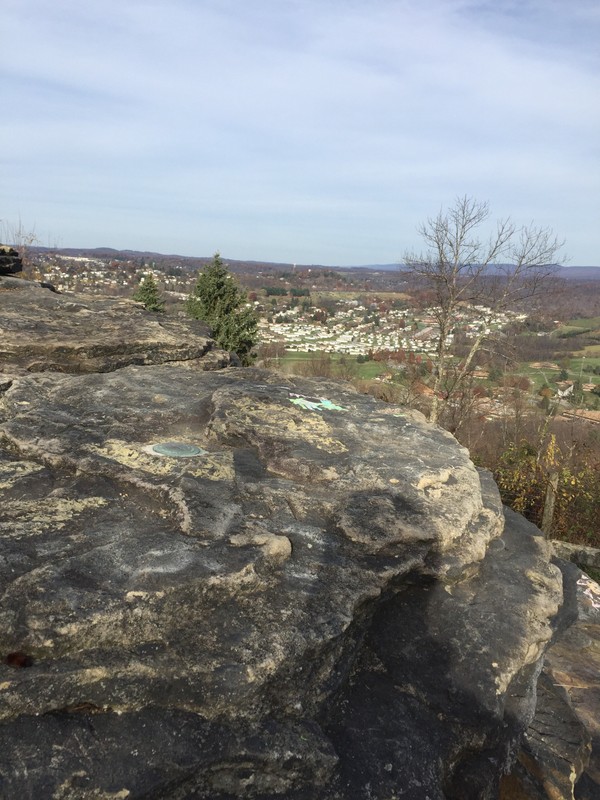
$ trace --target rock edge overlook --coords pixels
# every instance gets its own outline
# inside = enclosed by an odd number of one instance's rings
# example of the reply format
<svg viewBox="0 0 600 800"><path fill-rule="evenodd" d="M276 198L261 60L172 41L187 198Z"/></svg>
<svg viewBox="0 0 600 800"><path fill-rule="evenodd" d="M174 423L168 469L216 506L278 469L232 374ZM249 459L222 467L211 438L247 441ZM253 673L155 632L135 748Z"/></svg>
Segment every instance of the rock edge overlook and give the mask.
<svg viewBox="0 0 600 800"><path fill-rule="evenodd" d="M499 796L501 776L511 768L536 710L536 695L545 650L576 615L575 589L563 595L563 576L572 588L577 578L551 563L550 548L535 528L502 507L491 476L476 469L453 437L404 407L385 405L340 383L292 378L254 369L204 370L201 362L124 366L113 350L120 343L127 350L131 326L104 328L105 345L113 351L79 371L71 349L61 353L60 325L84 301L17 287L0 294L0 326L12 330L0 375L0 620L4 634L0 684L0 796L8 798L219 800L238 798L309 800L490 800ZM107 316L134 319L147 331L153 315L106 300ZM88 350L100 326L68 328L63 333ZM581 773L590 755L583 732L574 758ZM32 352L41 308L47 315L39 330L46 353ZM155 445L179 445L184 457L160 454ZM214 353L209 335L191 328L186 336L206 336L204 354ZM89 302L100 321L103 306Z"/></svg>

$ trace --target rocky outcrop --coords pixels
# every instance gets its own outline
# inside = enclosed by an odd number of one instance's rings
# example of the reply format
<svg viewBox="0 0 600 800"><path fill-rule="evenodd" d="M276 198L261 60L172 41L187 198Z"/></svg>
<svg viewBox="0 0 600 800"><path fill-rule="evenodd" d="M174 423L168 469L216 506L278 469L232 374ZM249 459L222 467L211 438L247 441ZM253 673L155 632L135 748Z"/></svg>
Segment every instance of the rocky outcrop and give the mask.
<svg viewBox="0 0 600 800"><path fill-rule="evenodd" d="M564 602L555 624L556 629L552 644L546 654L543 670L538 683L535 715L525 735L514 767L501 783L500 800L598 800L600 793L600 586L575 564L598 568L598 550L559 541L551 541L554 553L575 563L556 559L564 575Z"/></svg>
<svg viewBox="0 0 600 800"><path fill-rule="evenodd" d="M524 739L515 764L510 774L502 780L501 800L598 800L600 792L600 586L571 563L560 562L565 580L564 603L559 616L556 637L546 655L542 674L538 682L536 712Z"/></svg>
<svg viewBox="0 0 600 800"><path fill-rule="evenodd" d="M583 568L588 568L596 571L600 571L600 549L588 546L557 540L552 540L551 544L554 552L559 558L572 562Z"/></svg>
<svg viewBox="0 0 600 800"><path fill-rule="evenodd" d="M16 274L22 271L23 267L21 258L16 250L9 246L0 244L0 275L5 275Z"/></svg>
<svg viewBox="0 0 600 800"><path fill-rule="evenodd" d="M167 365L131 366L99 375L5 374L0 403L0 485L3 491L0 528L0 623L4 632L0 685L0 795L9 798L101 798L363 800L493 800L501 775L511 767L524 732L534 718L537 680L562 600L562 577L538 531L515 514L503 513L496 487L449 434L426 423L419 414L355 393L342 384L291 379L256 370L197 371Z"/></svg>
<svg viewBox="0 0 600 800"><path fill-rule="evenodd" d="M553 558L551 546L525 519L503 508L489 474L477 470L454 438L404 407L384 405L339 383L299 380L253 369L215 369L233 363L199 322L146 312L132 301L60 294L20 279L0 276L0 626L0 798L32 800L427 800L592 800L598 796L598 697L600 589L573 565Z"/></svg>
<svg viewBox="0 0 600 800"><path fill-rule="evenodd" d="M581 737L583 744L589 743L589 758L582 757L582 774L575 780L574 797L578 800L594 800L600 796L600 586L581 571L576 571L577 620L564 633L549 651L544 670L575 715L576 721L583 729Z"/></svg>
<svg viewBox="0 0 600 800"><path fill-rule="evenodd" d="M176 363L201 369L216 369L237 362L235 357L217 348L208 328L201 323L188 318L182 319L145 311L140 304L125 299L56 293L35 282L0 276L0 370L39 372L91 373L112 371L130 365Z"/></svg>

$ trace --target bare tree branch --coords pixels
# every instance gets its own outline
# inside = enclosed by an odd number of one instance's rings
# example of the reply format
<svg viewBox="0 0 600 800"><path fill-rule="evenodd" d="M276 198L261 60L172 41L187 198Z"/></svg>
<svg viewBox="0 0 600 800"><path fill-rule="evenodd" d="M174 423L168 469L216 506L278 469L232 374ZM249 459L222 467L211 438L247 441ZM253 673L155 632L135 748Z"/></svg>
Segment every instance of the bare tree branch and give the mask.
<svg viewBox="0 0 600 800"><path fill-rule="evenodd" d="M459 318L459 313L465 304L478 306L482 322L488 322L497 314L541 293L556 269L558 254L563 245L549 228L536 227L533 223L519 228L508 218L497 221L493 231L485 241L478 235L490 216L489 204L467 196L456 198L454 205L419 226L418 231L426 247L422 254L408 253L404 261L416 287L428 297L430 309L439 326L430 420L437 423L440 413L440 402L448 402L463 384L486 337L485 329L477 335L458 370L453 370L452 380L448 380L452 357L449 352L450 336Z"/></svg>

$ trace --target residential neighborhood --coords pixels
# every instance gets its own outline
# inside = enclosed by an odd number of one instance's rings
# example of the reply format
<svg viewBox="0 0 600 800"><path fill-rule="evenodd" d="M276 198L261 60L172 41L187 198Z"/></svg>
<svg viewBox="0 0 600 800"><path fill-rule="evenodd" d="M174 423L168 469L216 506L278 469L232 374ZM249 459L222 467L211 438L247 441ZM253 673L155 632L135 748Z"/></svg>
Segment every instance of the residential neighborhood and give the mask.
<svg viewBox="0 0 600 800"><path fill-rule="evenodd" d="M357 356L383 350L402 350L428 354L434 353L439 335L435 308L426 308L418 312L413 309L392 309L380 314L376 308L368 308L354 300L341 300L337 302L342 308L324 322L313 320L311 313L297 308L288 309L270 322L268 317L262 317L260 325L261 337L264 342L282 343L288 351L320 351ZM526 316L513 313L493 314L490 309L479 307L466 307L461 316L461 330L466 338L474 337L483 329L487 334L493 330L500 330L511 321ZM455 334L450 334L447 342L452 343Z"/></svg>
<svg viewBox="0 0 600 800"><path fill-rule="evenodd" d="M405 302L388 302L385 293L367 293L367 304L363 303L344 292L322 292L314 282L318 271L308 270L306 277L310 288L301 303L295 304L284 286L275 304L269 306L268 298L258 297L251 301L260 317L259 329L262 343L279 343L289 352L315 352L338 353L351 356L365 356L372 352L401 350L428 355L434 353L439 332L435 308L413 309ZM117 259L51 253L36 257L36 277L53 284L59 292L86 291L131 297L140 280L151 273L159 284L167 300L175 304L187 298L197 274L177 264L158 266L145 258ZM495 315L486 306L466 306L459 316L461 333L468 339L483 331L500 330L514 320L523 319L526 315L509 312ZM329 313L315 314L325 293L329 302ZM273 282L273 275L263 274L264 282ZM452 344L455 334L449 334L447 343Z"/></svg>

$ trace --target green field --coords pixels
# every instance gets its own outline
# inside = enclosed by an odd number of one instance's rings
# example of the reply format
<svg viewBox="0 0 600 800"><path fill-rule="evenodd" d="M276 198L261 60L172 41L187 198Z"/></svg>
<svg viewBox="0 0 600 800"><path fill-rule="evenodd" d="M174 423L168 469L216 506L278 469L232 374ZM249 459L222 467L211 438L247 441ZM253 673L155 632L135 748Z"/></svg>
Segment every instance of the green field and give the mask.
<svg viewBox="0 0 600 800"><path fill-rule="evenodd" d="M389 368L385 363L373 361L358 363L355 357L337 353L313 352L295 352L287 354L280 359L278 369L284 372L299 375L315 375L320 374L334 378L371 380L384 373L389 372ZM528 377L532 383L531 391L534 395L547 383L554 389L560 374L559 370L532 368L529 363L521 363L514 374ZM600 376L584 371L588 367L600 366L600 352L596 357L572 358L567 371L569 380L575 381L581 379L582 383L593 383L600 386ZM586 392L583 396L583 405L592 408L597 407L598 399L594 393ZM485 380L484 385L491 389L498 385ZM315 360L315 372L310 367L310 360Z"/></svg>
<svg viewBox="0 0 600 800"><path fill-rule="evenodd" d="M361 363L357 363L355 356L344 356L343 354L335 353L328 354L319 352L295 352L288 353L280 359L280 370L287 372L302 372L304 364L306 366L311 359L317 360L324 357L330 356L334 366L334 374L336 364L340 365L342 358L349 365L353 373L358 378L367 380L372 379L383 373L388 372L389 368L382 362L369 361Z"/></svg>
<svg viewBox="0 0 600 800"><path fill-rule="evenodd" d="M554 332L554 334L559 336L576 332L583 333L600 329L600 317L594 317L590 318L574 318L567 321Z"/></svg>
<svg viewBox="0 0 600 800"><path fill-rule="evenodd" d="M580 336L590 338L593 340L600 338L600 317L592 317L590 318L575 318L565 322L567 323L554 331L551 336L560 337L568 337L570 345L575 353L579 356L585 355L587 364L600 357L600 344L594 345L584 344L579 338ZM578 362L577 367L573 366L574 370L581 368ZM578 359L573 359L571 363L575 364Z"/></svg>
<svg viewBox="0 0 600 800"><path fill-rule="evenodd" d="M553 336L558 337L562 337L571 336L575 339L579 335L587 333L592 329L588 327L577 326L569 324L566 324L556 329L552 334Z"/></svg>
<svg viewBox="0 0 600 800"><path fill-rule="evenodd" d="M546 369L537 369L524 362L520 364L516 372L519 375L528 377L533 382L533 390L537 391L548 382L551 386L553 381L558 378L558 371Z"/></svg>
<svg viewBox="0 0 600 800"><path fill-rule="evenodd" d="M600 317L594 317L592 318L578 318L570 320L567 323L568 326L575 328L581 328L591 330L600 328Z"/></svg>
<svg viewBox="0 0 600 800"><path fill-rule="evenodd" d="M600 351L597 357L574 358L570 359L569 367L566 371L568 376L568 380L575 381L581 379L582 383L589 383L600 384L600 375L595 375L585 371L588 367L592 367L600 366ZM538 390L547 382L552 386L555 381L559 379L559 371L555 370L534 368L527 363L521 363L516 371L520 375L527 376L533 383L534 392Z"/></svg>
<svg viewBox="0 0 600 800"><path fill-rule="evenodd" d="M583 380L587 382L600 382L600 376L587 373L585 370L590 367L594 368L600 366L600 346L598 346L598 355L588 354L586 353L585 357L578 357L570 359L569 373L572 378L575 374L577 377L581 374Z"/></svg>

